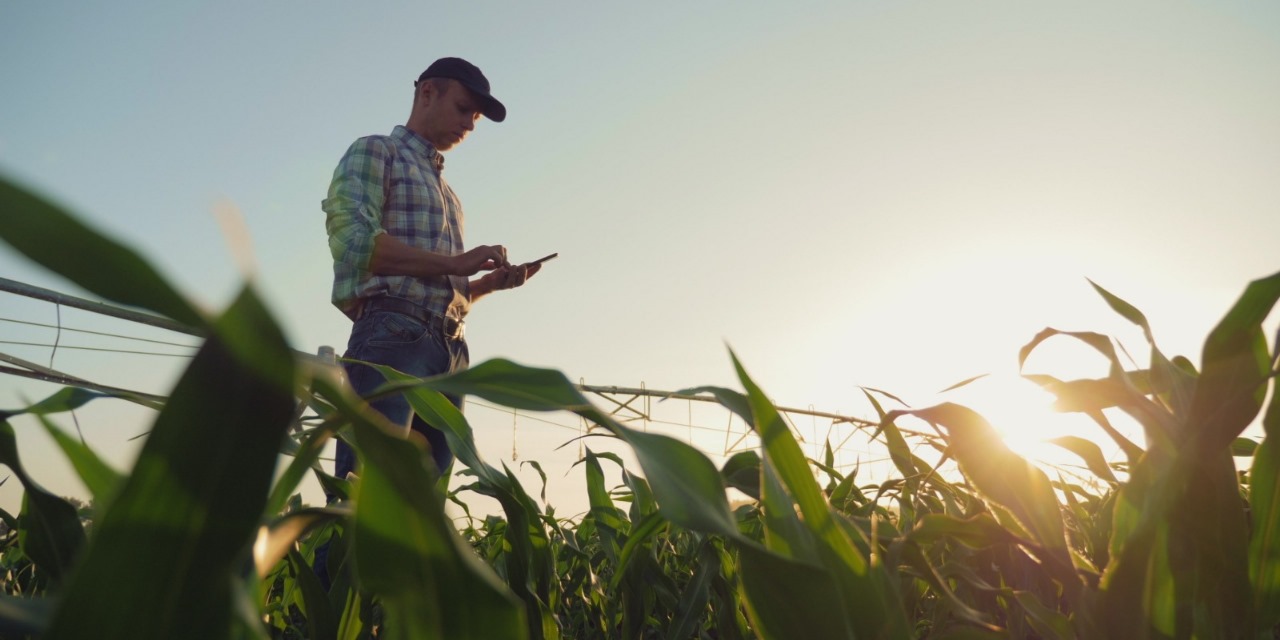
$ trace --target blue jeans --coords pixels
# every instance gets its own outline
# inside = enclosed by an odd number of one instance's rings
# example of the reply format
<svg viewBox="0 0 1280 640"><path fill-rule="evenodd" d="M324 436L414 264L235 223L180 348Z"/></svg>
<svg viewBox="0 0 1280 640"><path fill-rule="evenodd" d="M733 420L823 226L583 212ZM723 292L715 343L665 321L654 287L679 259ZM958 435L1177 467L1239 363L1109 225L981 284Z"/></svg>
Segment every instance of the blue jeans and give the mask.
<svg viewBox="0 0 1280 640"><path fill-rule="evenodd" d="M438 327L431 326L411 316L384 310L373 310L359 318L354 324L345 357L385 365L412 376L425 377L444 374L464 369L469 365L469 353L465 340L446 338ZM403 395L398 393L375 400L369 405L394 424L414 431L425 437L430 446L432 457L440 473L446 473L454 458L442 432L429 425L416 415ZM344 367L350 383L357 393L364 397L386 381L382 374L369 366L345 362ZM341 479L355 469L356 458L350 446L338 439L334 474ZM446 396L460 411L463 406L463 397Z"/></svg>

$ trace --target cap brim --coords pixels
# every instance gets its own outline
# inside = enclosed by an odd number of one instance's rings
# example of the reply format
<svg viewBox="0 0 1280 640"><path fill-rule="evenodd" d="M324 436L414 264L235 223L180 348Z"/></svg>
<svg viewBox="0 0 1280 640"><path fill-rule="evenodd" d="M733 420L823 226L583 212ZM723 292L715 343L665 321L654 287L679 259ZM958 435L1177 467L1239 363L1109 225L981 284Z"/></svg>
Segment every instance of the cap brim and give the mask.
<svg viewBox="0 0 1280 640"><path fill-rule="evenodd" d="M490 120L496 122L502 122L506 116L506 109L504 105L490 94L474 86L467 82L454 78L470 92L473 97L481 103L481 113Z"/></svg>
<svg viewBox="0 0 1280 640"><path fill-rule="evenodd" d="M483 103L483 108L482 112L485 117L495 122L501 122L505 120L506 116L506 108L501 102L491 96L477 94L477 96Z"/></svg>

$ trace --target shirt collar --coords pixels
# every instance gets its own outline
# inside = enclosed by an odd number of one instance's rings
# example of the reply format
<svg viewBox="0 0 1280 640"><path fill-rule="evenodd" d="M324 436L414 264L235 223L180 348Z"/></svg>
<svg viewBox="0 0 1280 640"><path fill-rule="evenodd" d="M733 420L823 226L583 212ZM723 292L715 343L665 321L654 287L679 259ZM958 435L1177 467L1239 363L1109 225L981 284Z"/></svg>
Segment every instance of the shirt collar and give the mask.
<svg viewBox="0 0 1280 640"><path fill-rule="evenodd" d="M407 146L413 153L433 167L437 173L443 170L444 162L444 156L425 138L401 125L397 125L391 133L391 137Z"/></svg>

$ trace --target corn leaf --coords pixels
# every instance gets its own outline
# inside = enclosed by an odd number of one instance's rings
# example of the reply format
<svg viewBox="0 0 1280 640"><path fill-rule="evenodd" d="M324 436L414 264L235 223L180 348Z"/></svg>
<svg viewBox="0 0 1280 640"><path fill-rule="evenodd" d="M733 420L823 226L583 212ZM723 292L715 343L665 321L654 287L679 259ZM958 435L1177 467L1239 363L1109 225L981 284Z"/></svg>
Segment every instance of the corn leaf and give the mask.
<svg viewBox="0 0 1280 640"><path fill-rule="evenodd" d="M900 414L909 414L945 428L950 436L951 450L964 474L988 501L995 512L1005 508L1017 523L1027 531L1038 546L1036 553L1045 568L1062 586L1068 596L1074 598L1082 586L1074 571L1066 542L1064 526L1052 486L1042 470L1010 451L987 421L971 409L950 402L925 409L889 412L890 417Z"/></svg>
<svg viewBox="0 0 1280 640"><path fill-rule="evenodd" d="M294 407L290 381L276 377L291 366L292 357L278 329L252 291L245 290L218 322L218 336L236 332L256 332L259 344L271 347L257 352L255 361L240 360L219 336L205 342L161 411L130 475L96 525L94 539L63 595L48 636L52 638L226 638L234 619L232 578L255 532L265 503L277 452ZM122 576L129 576L130 588L103 592L102 585L113 583Z"/></svg>
<svg viewBox="0 0 1280 640"><path fill-rule="evenodd" d="M461 395L476 395L490 401L519 409L543 411L571 411L609 430L632 446L665 517L674 523L695 530L737 535L737 525L730 512L719 472L706 456L685 442L663 435L631 429L619 423L590 404L560 371L525 367L507 360L495 359L451 375L423 380L421 384L438 391Z"/></svg>
<svg viewBox="0 0 1280 640"><path fill-rule="evenodd" d="M72 437L56 426L42 415L37 415L40 422L71 463L78 476L90 492L93 499L100 508L104 508L124 476L108 465L84 443Z"/></svg>
<svg viewBox="0 0 1280 640"><path fill-rule="evenodd" d="M0 238L34 262L70 280L81 287L108 300L153 311L190 327L203 327L205 322L201 313L189 302L154 268L130 249L94 231L45 198L0 177Z"/></svg>
<svg viewBox="0 0 1280 640"><path fill-rule="evenodd" d="M320 508L307 508L296 511L277 519L268 526L260 526L254 546L254 561L259 578L265 578L281 559L286 557L297 541L308 532L325 524L343 521L351 516L351 511L346 505Z"/></svg>
<svg viewBox="0 0 1280 640"><path fill-rule="evenodd" d="M356 418L354 425L362 472L354 495L353 552L361 585L381 596L387 629L392 639L475 639L528 637L521 605L485 564L481 563L445 517L442 500L434 489L435 479L429 458L421 442L404 440L377 426L374 422Z"/></svg>
<svg viewBox="0 0 1280 640"><path fill-rule="evenodd" d="M338 615L329 602L328 596L318 578L302 556L295 549L288 549L289 562L294 573L296 583L301 593L301 600L305 610L307 628L311 638L335 638L338 632Z"/></svg>
<svg viewBox="0 0 1280 640"><path fill-rule="evenodd" d="M929 514L922 517L911 531L907 534L907 538L922 544L929 544L947 536L973 549L980 549L1000 544L1019 544L1025 542L995 521L989 514L980 514L964 519L944 514Z"/></svg>
<svg viewBox="0 0 1280 640"><path fill-rule="evenodd" d="M1228 446L1258 414L1265 396L1271 369L1269 352L1261 325L1280 298L1280 273L1251 282L1242 296L1210 334L1204 346L1202 357L1202 369L1187 420L1197 446L1210 450Z"/></svg>
<svg viewBox="0 0 1280 640"><path fill-rule="evenodd" d="M1110 467L1107 463L1100 447L1092 441L1081 437L1068 435L1048 440L1049 442L1068 450L1080 457L1092 473L1101 479L1113 485L1119 483Z"/></svg>
<svg viewBox="0 0 1280 640"><path fill-rule="evenodd" d="M85 535L75 508L68 502L41 487L28 473L20 460L13 428L7 421L0 421L0 463L9 467L18 478L24 489L22 508L19 518L22 526L18 528L20 544L23 550L39 568L48 572L55 581L63 580L85 543Z"/></svg>
<svg viewBox="0 0 1280 640"><path fill-rule="evenodd" d="M1250 555L1249 567L1256 621L1255 630L1260 632L1274 628L1280 621L1280 393L1274 392L1263 420L1264 438L1254 455L1249 480L1249 498L1253 517L1254 527L1249 549Z"/></svg>
<svg viewBox="0 0 1280 640"><path fill-rule="evenodd" d="M838 524L799 446L774 406L749 376L736 356L730 352L733 363L746 392L754 420L753 426L759 434L765 453L766 495L769 491L769 467L776 468L777 478L794 501L814 539L824 566L829 567L842 593L843 610L860 637L906 638L910 636L908 623L896 590L891 588L882 566L863 556Z"/></svg>
<svg viewBox="0 0 1280 640"><path fill-rule="evenodd" d="M69 411L82 407L92 400L103 397L110 397L106 393L73 387L64 387L41 401L22 409L12 410L0 410L0 419L6 420L12 417L25 414L44 415Z"/></svg>
<svg viewBox="0 0 1280 640"><path fill-rule="evenodd" d="M1237 457L1252 457L1256 452L1259 446L1259 442L1249 438L1242 437L1238 437L1231 443L1230 448L1232 456Z"/></svg>

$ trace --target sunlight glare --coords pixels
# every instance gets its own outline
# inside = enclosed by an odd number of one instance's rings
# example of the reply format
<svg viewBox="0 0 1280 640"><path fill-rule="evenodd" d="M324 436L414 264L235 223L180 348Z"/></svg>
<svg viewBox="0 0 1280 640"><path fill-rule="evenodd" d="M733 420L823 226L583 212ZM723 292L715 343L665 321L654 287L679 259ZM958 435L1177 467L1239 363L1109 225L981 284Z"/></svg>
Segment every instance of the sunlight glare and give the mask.
<svg viewBox="0 0 1280 640"><path fill-rule="evenodd" d="M1092 431L1081 430L1081 416L1059 413L1052 408L1053 396L1034 383L1015 375L990 375L948 394L955 401L970 407L985 417L1011 450L1030 461L1049 465L1074 464L1079 462L1072 455L1047 440L1064 435L1092 436Z"/></svg>

